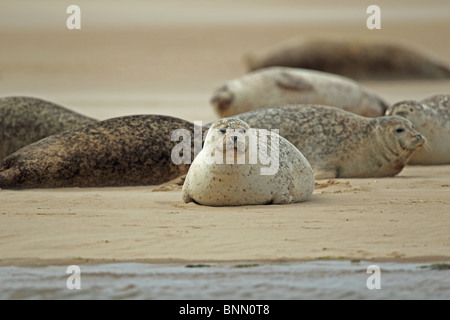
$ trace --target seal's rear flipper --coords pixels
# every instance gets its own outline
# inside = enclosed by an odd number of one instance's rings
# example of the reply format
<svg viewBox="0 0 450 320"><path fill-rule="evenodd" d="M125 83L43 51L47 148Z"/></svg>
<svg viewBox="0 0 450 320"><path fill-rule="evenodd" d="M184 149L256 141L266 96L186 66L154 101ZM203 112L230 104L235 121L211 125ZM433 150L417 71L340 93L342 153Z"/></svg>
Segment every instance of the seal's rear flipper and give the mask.
<svg viewBox="0 0 450 320"><path fill-rule="evenodd" d="M19 176L19 172L17 168L10 168L0 172L0 188L9 188L17 186L18 176Z"/></svg>

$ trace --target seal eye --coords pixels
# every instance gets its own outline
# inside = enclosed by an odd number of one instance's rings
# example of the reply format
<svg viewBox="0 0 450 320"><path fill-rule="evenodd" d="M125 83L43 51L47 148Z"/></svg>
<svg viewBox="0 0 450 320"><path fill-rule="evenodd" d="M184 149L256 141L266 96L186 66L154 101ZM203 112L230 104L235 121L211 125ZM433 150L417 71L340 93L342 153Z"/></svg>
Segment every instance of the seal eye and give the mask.
<svg viewBox="0 0 450 320"><path fill-rule="evenodd" d="M218 130L222 133L220 134L226 134L226 128L222 128Z"/></svg>
<svg viewBox="0 0 450 320"><path fill-rule="evenodd" d="M397 128L396 131L396 133L401 133L405 131L405 129L401 128Z"/></svg>

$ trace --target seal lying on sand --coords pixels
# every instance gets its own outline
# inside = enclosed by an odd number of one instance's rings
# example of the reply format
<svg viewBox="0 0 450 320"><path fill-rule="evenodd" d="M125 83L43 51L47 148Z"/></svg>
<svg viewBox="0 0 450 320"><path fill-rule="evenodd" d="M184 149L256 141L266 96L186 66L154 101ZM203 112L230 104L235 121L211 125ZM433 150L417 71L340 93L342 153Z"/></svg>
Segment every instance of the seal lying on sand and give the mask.
<svg viewBox="0 0 450 320"><path fill-rule="evenodd" d="M279 129L279 134L296 146L308 160L314 171L316 179L342 178L360 178L394 176L400 172L408 161L413 151L424 144L425 139L414 129L409 121L403 118L395 116L386 116L378 118L365 118L333 107L312 105L304 106L285 106L262 109L235 116L235 118L242 119L254 128L273 129Z"/></svg>
<svg viewBox="0 0 450 320"><path fill-rule="evenodd" d="M412 154L409 164L435 165L442 164L450 164L450 95L436 95L420 101L401 101L391 106L386 112L387 115L395 115L403 117L409 120L414 126L416 130L426 137L427 141L426 148L420 148Z"/></svg>
<svg viewBox="0 0 450 320"><path fill-rule="evenodd" d="M252 130L244 121L236 119L222 119L213 123L207 134L204 148L195 159L190 168L186 177L182 192L182 198L186 203L193 202L204 205L219 206L274 204L285 204L308 200L311 196L314 189L314 175L308 162L302 154L289 142L275 133L271 133L269 139L265 130ZM257 155L261 157L260 148L270 152L270 160L276 162L276 170L263 171L270 168L264 167L262 159L250 158Z"/></svg>
<svg viewBox="0 0 450 320"><path fill-rule="evenodd" d="M172 150L179 141L171 141L171 136L176 129L185 129L191 136L194 132L194 125L187 121L167 116L155 115L136 115L116 118L87 125L45 138L23 148L9 156L0 163L0 188L17 188L94 187L150 185L163 183L186 173L190 164L182 163L178 165L172 161Z"/></svg>
<svg viewBox="0 0 450 320"><path fill-rule="evenodd" d="M320 38L307 40L300 38L294 38L259 53L251 53L246 56L247 68L253 70L273 66L282 66L312 69L339 74L355 79L397 79L428 78L433 79L450 78L450 68L422 53L402 45L385 41L370 41L362 39L328 39Z"/></svg>
<svg viewBox="0 0 450 320"><path fill-rule="evenodd" d="M35 98L18 96L0 98L0 160L25 146L49 136L68 130L76 128L86 124L96 122L96 120L74 112L56 104L43 100Z"/></svg>
<svg viewBox="0 0 450 320"><path fill-rule="evenodd" d="M228 81L216 89L210 100L216 111L222 117L227 117L256 109L293 104L317 104L333 106L361 115L371 117L383 116L388 105L381 98L365 89L359 84L351 79L336 75L317 71L301 69L280 67L273 67L252 72L240 78Z"/></svg>

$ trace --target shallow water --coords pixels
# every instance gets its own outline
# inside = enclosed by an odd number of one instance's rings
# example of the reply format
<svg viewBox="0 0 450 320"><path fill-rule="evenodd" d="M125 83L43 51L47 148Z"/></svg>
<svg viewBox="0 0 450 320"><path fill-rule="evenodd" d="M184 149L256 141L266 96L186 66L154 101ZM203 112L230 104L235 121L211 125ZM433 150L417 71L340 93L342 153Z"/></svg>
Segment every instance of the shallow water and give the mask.
<svg viewBox="0 0 450 320"><path fill-rule="evenodd" d="M193 268L178 264L159 264L125 263L80 266L80 281L81 289L67 289L67 281L71 274L66 273L67 266L18 267L12 266L0 268L0 299L200 299L236 299L240 300L253 299L257 300L262 299L450 299L450 270L435 270L424 268L422 264L384 263L363 262L353 263L346 261L312 261L295 263L214 265ZM381 289L369 290L366 283L371 274L366 272L369 265L377 265L381 268L380 279Z"/></svg>

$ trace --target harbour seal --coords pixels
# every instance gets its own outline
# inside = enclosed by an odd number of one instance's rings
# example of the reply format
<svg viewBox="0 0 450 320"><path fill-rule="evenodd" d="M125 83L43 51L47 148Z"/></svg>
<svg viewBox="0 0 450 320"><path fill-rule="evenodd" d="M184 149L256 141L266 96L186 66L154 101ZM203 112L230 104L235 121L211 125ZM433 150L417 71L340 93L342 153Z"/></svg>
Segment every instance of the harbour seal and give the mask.
<svg viewBox="0 0 450 320"><path fill-rule="evenodd" d="M32 97L16 96L0 98L0 160L25 146L49 136L68 130L76 128L86 124L96 122L96 120L72 111L61 106L48 101Z"/></svg>
<svg viewBox="0 0 450 320"><path fill-rule="evenodd" d="M269 108L254 111L235 116L235 118L241 119L248 123L251 127L267 129L279 129L279 134L296 146L308 160L314 171L316 179L345 178L361 178L394 176L402 170L414 150L423 145L425 140L423 136L413 129L409 120L396 116L387 116L376 118L367 118L333 107L313 105L298 106L294 105Z"/></svg>
<svg viewBox="0 0 450 320"><path fill-rule="evenodd" d="M336 75L312 70L281 67L272 67L255 71L236 79L225 82L215 90L210 100L216 111L222 117L228 117L256 109L293 104L316 104L334 106L363 116L374 117L383 116L388 105L380 97L364 88L359 84L351 79Z"/></svg>
<svg viewBox="0 0 450 320"><path fill-rule="evenodd" d="M402 101L395 104L388 108L386 115L395 115L403 117L409 120L414 126L416 130L426 137L427 141L427 147L419 149L413 153L408 164L435 165L450 163L450 95L439 94L425 99L421 101Z"/></svg>
<svg viewBox="0 0 450 320"><path fill-rule="evenodd" d="M13 189L37 188L78 187L105 187L151 185L163 183L187 173L189 163L175 164L172 160L172 151L179 142L171 141L173 132L178 129L186 130L191 136L194 132L194 124L184 120L167 116L157 115L134 115L105 120L60 133L43 139L23 148L4 159L0 164L0 188ZM189 139L189 147L193 146Z"/></svg>
<svg viewBox="0 0 450 320"><path fill-rule="evenodd" d="M201 205L220 206L254 205L271 204L285 204L309 200L314 189L314 177L311 167L305 157L289 142L274 132L271 133L270 139L265 139L267 131L251 129L244 121L236 119L221 119L212 124L205 139L205 144L203 149L194 160L187 174L182 191L182 198L185 203L194 202ZM261 158L261 149L270 150L271 168L276 161L277 169L270 172L264 172L265 167ZM258 152L258 159L254 158L252 163L251 156ZM242 157L240 162L238 157Z"/></svg>
<svg viewBox="0 0 450 320"><path fill-rule="evenodd" d="M293 38L258 53L248 53L245 58L248 70L253 70L273 66L281 66L313 69L343 75L355 79L399 79L422 78L435 79L450 78L450 69L442 63L417 50L390 40L370 40L354 38L317 38L313 39Z"/></svg>

